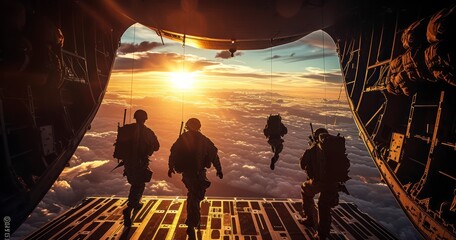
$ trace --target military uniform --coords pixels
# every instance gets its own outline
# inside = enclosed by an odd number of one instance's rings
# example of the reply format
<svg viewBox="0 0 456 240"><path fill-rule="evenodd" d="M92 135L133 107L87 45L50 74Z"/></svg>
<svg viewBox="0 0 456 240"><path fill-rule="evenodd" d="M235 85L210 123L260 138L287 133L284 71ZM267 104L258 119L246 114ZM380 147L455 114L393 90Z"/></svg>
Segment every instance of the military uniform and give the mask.
<svg viewBox="0 0 456 240"><path fill-rule="evenodd" d="M147 182L147 175L149 170L148 166L149 162L148 156L152 155L153 152L159 150L160 145L156 136L153 131L144 125L133 123L131 128L134 132L133 136L131 157L124 160L125 167L124 174L131 186L128 198L128 206L132 208L137 208L145 188L145 182Z"/></svg>
<svg viewBox="0 0 456 240"><path fill-rule="evenodd" d="M187 214L186 225L190 227L195 227L199 225L200 221L200 202L204 199L206 190L211 184L208 180L206 176L206 171L204 170L199 173L191 172L184 172L182 175L182 180L188 190L187 195Z"/></svg>
<svg viewBox="0 0 456 240"><path fill-rule="evenodd" d="M263 131L264 135L268 138L268 143L271 147L271 149L274 154L274 155L271 160L271 163L270 168L273 170L275 168L275 164L278 160L279 159L279 155L282 151L283 149L283 144L284 140L282 138L287 132L288 131L284 124L280 122L280 132L275 132L271 130L271 126L267 125L265 127Z"/></svg>
<svg viewBox="0 0 456 240"><path fill-rule="evenodd" d="M301 158L301 168L307 171L308 180L303 183L301 187L301 191L303 202L303 210L307 219L303 221L306 226L317 228L318 232L318 237L323 240L329 236L331 224L331 208L337 205L339 200L338 189L340 183L326 180L325 177L324 167L325 162L324 153L319 144L315 144L305 151L305 152ZM318 220L317 217L317 211L314 200L315 195L320 193L318 201Z"/></svg>
<svg viewBox="0 0 456 240"><path fill-rule="evenodd" d="M127 207L123 210L124 220L124 224L127 228L131 226L131 214L133 209L140 209L141 207L140 201L145 188L145 183L151 181L152 173L148 167L149 161L148 156L152 155L154 151L158 151L160 146L157 138L153 131L146 126L144 124L147 119L147 113L143 110L137 110L134 115L136 123L126 125L118 130L118 135L115 146L114 157L123 159L124 167L124 174L131 185L129 194Z"/></svg>
<svg viewBox="0 0 456 240"><path fill-rule="evenodd" d="M211 184L206 175L206 169L213 165L217 171L217 175L221 180L223 176L221 165L217 152L218 151L213 142L199 131L201 124L198 119L192 118L187 121L186 126L187 131L182 134L173 145L170 151L168 176L171 177L174 172L182 173L182 180L188 190L187 197L187 216L186 223L188 227L187 232L189 239L194 239L194 228L199 226L200 222L200 203L205 197L206 190Z"/></svg>

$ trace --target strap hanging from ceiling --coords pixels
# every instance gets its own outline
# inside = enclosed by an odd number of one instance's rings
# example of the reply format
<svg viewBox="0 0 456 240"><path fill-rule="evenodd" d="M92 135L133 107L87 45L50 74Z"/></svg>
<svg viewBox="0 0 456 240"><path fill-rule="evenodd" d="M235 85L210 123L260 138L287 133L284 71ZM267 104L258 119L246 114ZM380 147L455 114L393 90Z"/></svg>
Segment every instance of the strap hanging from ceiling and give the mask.
<svg viewBox="0 0 456 240"><path fill-rule="evenodd" d="M283 148L283 141L282 137L287 133L287 129L283 123L281 118L280 113L273 113L273 70L273 53L272 55L273 47L273 38L271 38L270 43L271 43L270 52L270 104L271 112L267 119L267 122L263 131L264 135L268 138L268 143L271 147L271 149L274 154L272 158L271 157L270 169L274 171L275 165L279 158L279 154ZM280 110L280 108L277 109Z"/></svg>
<svg viewBox="0 0 456 240"><path fill-rule="evenodd" d="M273 90L273 38L271 38L270 41L271 45L270 50L270 114L269 118L270 117L274 115L280 116L280 113L277 113L273 110L275 110L279 111L277 109L273 108L274 104ZM279 105L278 103L277 105Z"/></svg>
<svg viewBox="0 0 456 240"><path fill-rule="evenodd" d="M129 113L129 123L131 123L132 119L132 107L133 85L135 61L135 53L133 50L132 57L131 73L130 90L130 96ZM136 39L135 41L136 25L135 23L133 26L133 44L134 46Z"/></svg>
<svg viewBox="0 0 456 240"><path fill-rule="evenodd" d="M322 43L323 66L323 72L324 92L324 99L323 97L324 105L325 109L327 109L327 101L328 103L327 96L327 90L326 73L326 69L325 40L325 32L323 31L324 25L324 11L322 6L321 15L321 19L322 27L321 31ZM340 107L340 100L342 92L343 84L342 82L341 85L337 101L338 102L337 107L338 110ZM325 114L325 128L327 128L328 122L328 116L329 115ZM337 114L338 113L334 114L334 120L333 125L336 125L337 121Z"/></svg>
<svg viewBox="0 0 456 240"><path fill-rule="evenodd" d="M326 58L325 51L325 34L323 30L324 26L324 9L322 5L321 10L321 27L322 25L320 32L321 30L322 46L322 51L323 71L323 76L324 90L324 94L323 98L324 106L325 110L327 110L327 93L326 74L326 61L325 56ZM328 122L328 116L329 115L325 114L325 128L327 128Z"/></svg>
<svg viewBox="0 0 456 240"><path fill-rule="evenodd" d="M274 46L272 42L273 40L271 37L271 47L269 53L270 51L270 54L269 59L271 60L270 65L270 69L269 67L270 72L269 73L270 87L269 94L270 104L270 108L272 108L272 100L273 102L272 97L272 47Z"/></svg>
<svg viewBox="0 0 456 240"><path fill-rule="evenodd" d="M340 100L342 92L343 87L343 83L341 83L341 87L340 88L338 97L337 102L337 109L341 108L340 107ZM338 115L336 114L335 113L334 121L333 125L336 125L337 123L337 119Z"/></svg>
<svg viewBox="0 0 456 240"><path fill-rule="evenodd" d="M179 132L179 137L182 133L184 122L184 115L185 95L185 91L182 90L182 95L181 112L181 124ZM182 66L181 73L184 74L185 72L185 56L186 58L185 45L186 36L185 33L183 37L182 48Z"/></svg>
<svg viewBox="0 0 456 240"><path fill-rule="evenodd" d="M182 133L184 124L184 114L185 96L185 92L186 91L182 90L182 94L181 113L181 124L179 132L179 137ZM182 40L182 68L181 73L183 78L185 71L185 60L186 51L185 53L186 34L185 34L184 34ZM186 11L186 15L187 21L184 21L187 23L189 20L189 16L188 11ZM184 33L186 32L186 29L187 25L184 25Z"/></svg>

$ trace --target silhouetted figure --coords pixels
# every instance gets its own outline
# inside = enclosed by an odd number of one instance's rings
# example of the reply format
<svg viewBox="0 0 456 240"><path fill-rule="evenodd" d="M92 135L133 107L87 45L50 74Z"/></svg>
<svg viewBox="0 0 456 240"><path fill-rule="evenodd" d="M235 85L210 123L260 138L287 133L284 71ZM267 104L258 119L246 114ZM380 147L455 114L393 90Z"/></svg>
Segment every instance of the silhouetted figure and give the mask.
<svg viewBox="0 0 456 240"><path fill-rule="evenodd" d="M282 152L283 148L283 144L284 140L282 138L286 133L287 135L287 129L283 123L281 121L281 117L278 113L278 115L270 115L268 118L267 123L263 131L264 135L268 138L268 143L270 144L272 151L274 155L271 159L270 167L272 171L275 167L275 163L279 160L279 154Z"/></svg>
<svg viewBox="0 0 456 240"><path fill-rule="evenodd" d="M136 123L126 125L122 127L125 136L122 142L119 141L120 129L116 144L116 148L123 148L122 159L125 167L124 170L124 174L131 185L129 194L127 207L123 210L124 220L124 225L128 227L131 226L131 218L132 210L139 210L142 206L140 201L145 188L145 183L150 181L153 173L148 169L149 161L148 156L151 156L154 151L158 151L160 146L157 138L153 131L144 124L147 119L147 113L143 110L137 110L134 114L134 116Z"/></svg>
<svg viewBox="0 0 456 240"><path fill-rule="evenodd" d="M18 82L18 80L22 80L21 84L25 85L25 81L18 76L19 72L23 72L29 64L32 47L29 39L26 38L25 28L27 21L25 5L18 1L2 1L0 4L0 31L2 36L0 39L0 71L2 78L0 82L0 86L10 85L6 83L9 81Z"/></svg>
<svg viewBox="0 0 456 240"><path fill-rule="evenodd" d="M303 202L303 210L306 217L300 222L310 228L318 229L314 237L317 239L325 239L329 237L331 224L331 208L339 204L339 191L348 192L343 183L349 179L348 175L349 161L345 152L345 138L338 136L329 135L327 130L323 128L318 128L315 133L310 148L306 150L300 160L301 168L307 172L308 178L301 186L301 191ZM320 192L318 203L318 219L317 216L317 211L313 197Z"/></svg>
<svg viewBox="0 0 456 240"><path fill-rule="evenodd" d="M221 180L223 177L222 169L217 152L218 150L212 141L200 132L201 124L199 120L195 118L190 118L185 125L185 131L172 146L170 151L168 176L171 177L173 173L182 173L182 180L188 190L187 197L187 218L185 223L188 227L187 232L189 239L195 239L195 233L194 228L199 227L200 221L200 202L204 199L206 190L211 184L206 175L206 168L210 168L213 163L216 170L216 174Z"/></svg>
<svg viewBox="0 0 456 240"><path fill-rule="evenodd" d="M56 149L53 154L55 155L62 151L64 147L60 147L68 144L70 140L74 135L76 130L76 125L67 121L66 114L68 114L69 108L65 108L65 104L80 97L79 101L83 101L84 96L79 96L66 93L72 91L64 91L63 84L68 74L65 74L65 68L70 69L73 67L64 65L62 50L64 45L64 35L57 22L47 16L35 12L28 21L29 36L32 46L30 63L26 70L30 76L26 77L30 83L32 87L33 94L36 100L37 125L50 125L54 128ZM88 82L89 78L84 80Z"/></svg>

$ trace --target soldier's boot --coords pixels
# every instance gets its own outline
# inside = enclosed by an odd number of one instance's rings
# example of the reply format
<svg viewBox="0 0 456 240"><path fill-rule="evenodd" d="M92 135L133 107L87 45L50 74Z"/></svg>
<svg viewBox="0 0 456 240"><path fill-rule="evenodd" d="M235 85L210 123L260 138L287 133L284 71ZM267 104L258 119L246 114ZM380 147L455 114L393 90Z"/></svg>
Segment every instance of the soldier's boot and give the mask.
<svg viewBox="0 0 456 240"><path fill-rule="evenodd" d="M139 211L143 206L144 204L141 202L139 202L134 208L135 211Z"/></svg>
<svg viewBox="0 0 456 240"><path fill-rule="evenodd" d="M131 227L132 223L131 218L131 213L132 209L131 207L127 207L123 210L124 222L124 226L127 227Z"/></svg>
<svg viewBox="0 0 456 240"><path fill-rule="evenodd" d="M314 239L319 240L324 240L328 239L329 236L324 235L320 233L318 231L314 234L313 238L314 236Z"/></svg>
<svg viewBox="0 0 456 240"><path fill-rule="evenodd" d="M303 196L303 216L305 216L299 222L309 228L312 228L316 230L318 226L317 217L317 210L312 196Z"/></svg>
<svg viewBox="0 0 456 240"><path fill-rule="evenodd" d="M317 227L314 220L310 218L306 218L308 217L300 219L297 221L308 228L311 228L316 229Z"/></svg>
<svg viewBox="0 0 456 240"><path fill-rule="evenodd" d="M278 160L279 157L278 154L275 154L271 159L270 169L273 170L275 169L275 164Z"/></svg>
<svg viewBox="0 0 456 240"><path fill-rule="evenodd" d="M320 200L318 206L319 204L319 212L318 210L319 216L318 231L319 239L326 239L329 237L331 226L332 219L331 218L331 212L330 214L331 207L326 204L322 201Z"/></svg>
<svg viewBox="0 0 456 240"><path fill-rule="evenodd" d="M186 232L189 240L193 240L196 239L195 228L194 226L188 226Z"/></svg>

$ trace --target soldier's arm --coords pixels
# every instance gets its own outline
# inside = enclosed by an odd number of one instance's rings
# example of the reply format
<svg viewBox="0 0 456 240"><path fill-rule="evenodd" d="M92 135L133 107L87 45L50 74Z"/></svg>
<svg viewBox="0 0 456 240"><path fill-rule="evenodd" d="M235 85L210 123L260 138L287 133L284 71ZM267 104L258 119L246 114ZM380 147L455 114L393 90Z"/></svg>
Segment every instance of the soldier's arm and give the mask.
<svg viewBox="0 0 456 240"><path fill-rule="evenodd" d="M218 154L217 154L213 160L212 159L212 163L217 172L222 172L222 169L220 161Z"/></svg>
<svg viewBox="0 0 456 240"><path fill-rule="evenodd" d="M171 179L173 173L175 173L174 166L175 166L175 162L174 158L175 159L174 155L176 143L174 143L171 148L170 150L170 154L168 162L168 175Z"/></svg>
<svg viewBox="0 0 456 240"><path fill-rule="evenodd" d="M153 151L158 151L160 147L160 145L157 137L153 131L151 129L150 133L151 131L152 147Z"/></svg>
<svg viewBox="0 0 456 240"><path fill-rule="evenodd" d="M223 178L223 174L222 169L220 162L219 156L217 154L216 156L212 162L214 166L216 169L216 175L221 179Z"/></svg>
<svg viewBox="0 0 456 240"><path fill-rule="evenodd" d="M171 148L170 150L170 154L168 162L168 165L169 169L173 169L175 164L175 160L174 162L175 156L174 156L176 148L176 143L174 143Z"/></svg>
<svg viewBox="0 0 456 240"><path fill-rule="evenodd" d="M307 161L303 160L306 158L304 158L305 152L304 153L301 157L300 160L300 165L301 169L305 170L307 165Z"/></svg>
<svg viewBox="0 0 456 240"><path fill-rule="evenodd" d="M300 159L300 165L301 169L306 170L307 167L311 159L311 153L312 149L314 146L309 147L311 148L306 149L301 158Z"/></svg>
<svg viewBox="0 0 456 240"><path fill-rule="evenodd" d="M265 129L264 127L263 132L265 136L265 137L269 137L269 132L268 125L265 125Z"/></svg>
<svg viewBox="0 0 456 240"><path fill-rule="evenodd" d="M212 159L211 157L211 162L216 170L216 175L221 179L223 178L223 174L219 156L218 155L218 150L214 143L208 138L206 136L207 142L208 140L209 151L211 151L212 152L208 154L215 156Z"/></svg>
<svg viewBox="0 0 456 240"><path fill-rule="evenodd" d="M282 131L282 136L283 136L288 133L288 130L286 126L282 123L281 122L282 127L281 125Z"/></svg>

